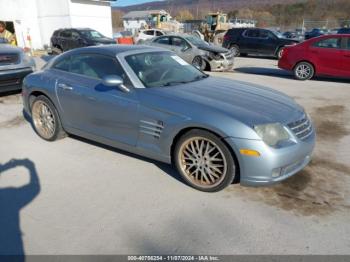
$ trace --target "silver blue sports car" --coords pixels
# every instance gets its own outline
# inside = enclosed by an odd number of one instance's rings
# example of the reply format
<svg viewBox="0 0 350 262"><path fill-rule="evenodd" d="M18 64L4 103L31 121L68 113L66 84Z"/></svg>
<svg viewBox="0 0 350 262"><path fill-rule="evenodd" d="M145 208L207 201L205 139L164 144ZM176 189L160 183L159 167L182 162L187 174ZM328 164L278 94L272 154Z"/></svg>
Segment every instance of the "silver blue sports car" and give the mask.
<svg viewBox="0 0 350 262"><path fill-rule="evenodd" d="M54 58L41 70L26 77L23 86L23 98L25 111L31 116L34 128L38 135L48 141L58 140L68 134L76 135L167 163L173 163L186 182L196 189L208 192L220 191L235 181L245 185L255 186L272 184L283 180L298 172L308 164L315 144L315 133L311 120L301 107L290 98L283 94L270 89L242 82L208 76L173 53L164 49L146 46L100 46L76 49L67 52Z"/></svg>

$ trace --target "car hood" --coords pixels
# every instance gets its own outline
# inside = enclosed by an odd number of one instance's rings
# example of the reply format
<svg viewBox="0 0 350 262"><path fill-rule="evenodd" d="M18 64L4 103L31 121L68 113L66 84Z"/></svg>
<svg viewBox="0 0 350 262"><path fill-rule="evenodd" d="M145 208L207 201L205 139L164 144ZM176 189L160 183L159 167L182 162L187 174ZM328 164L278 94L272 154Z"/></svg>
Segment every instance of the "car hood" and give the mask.
<svg viewBox="0 0 350 262"><path fill-rule="evenodd" d="M200 45L196 47L199 47L197 48L205 51L207 51L217 53L225 53L229 51L228 49L220 47L221 46L207 45Z"/></svg>
<svg viewBox="0 0 350 262"><path fill-rule="evenodd" d="M300 41L295 39L285 38L280 38L280 40L284 45L288 45L298 43L300 43Z"/></svg>
<svg viewBox="0 0 350 262"><path fill-rule="evenodd" d="M22 51L22 49L18 47L13 46L8 44L0 44L0 53L21 53Z"/></svg>
<svg viewBox="0 0 350 262"><path fill-rule="evenodd" d="M108 44L112 44L116 43L113 39L109 38L98 38L100 39L95 39L91 41L95 43Z"/></svg>
<svg viewBox="0 0 350 262"><path fill-rule="evenodd" d="M174 99L182 100L193 106L195 104L204 106L203 110L210 108L219 111L232 117L252 127L258 124L272 123L279 122L283 124L287 124L301 118L304 113L303 107L296 104L294 100L280 92L268 88L247 83L223 78L209 77L209 78L192 83L169 87L161 88L155 88L157 95L162 95Z"/></svg>

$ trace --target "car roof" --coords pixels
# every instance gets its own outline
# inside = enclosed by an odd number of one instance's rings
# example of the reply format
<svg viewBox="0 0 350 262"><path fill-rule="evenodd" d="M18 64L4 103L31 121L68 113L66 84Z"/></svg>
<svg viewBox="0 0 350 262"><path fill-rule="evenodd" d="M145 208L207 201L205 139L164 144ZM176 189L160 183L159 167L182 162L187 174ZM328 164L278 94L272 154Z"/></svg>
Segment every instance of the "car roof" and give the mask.
<svg viewBox="0 0 350 262"><path fill-rule="evenodd" d="M143 50L147 51L154 50L164 51L164 49L150 46L142 45L119 45L114 44L110 45L106 45L96 46L84 47L71 50L65 53L73 54L84 53L96 53L110 55L114 56L116 55L124 52L135 51Z"/></svg>

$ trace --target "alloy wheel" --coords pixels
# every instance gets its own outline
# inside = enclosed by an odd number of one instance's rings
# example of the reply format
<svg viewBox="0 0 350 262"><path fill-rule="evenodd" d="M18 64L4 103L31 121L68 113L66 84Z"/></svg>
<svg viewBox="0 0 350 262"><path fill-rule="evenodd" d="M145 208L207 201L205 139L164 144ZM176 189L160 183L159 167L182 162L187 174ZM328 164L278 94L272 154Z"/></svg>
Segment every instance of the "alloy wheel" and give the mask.
<svg viewBox="0 0 350 262"><path fill-rule="evenodd" d="M309 66L305 64L301 64L296 67L295 72L296 76L301 79L305 79L309 78L312 72L312 68Z"/></svg>
<svg viewBox="0 0 350 262"><path fill-rule="evenodd" d="M212 141L206 138L202 137L194 137L187 140L181 145L178 156L181 170L185 174L185 178L195 185L199 187L206 188L212 188L220 184L224 179L226 175L227 171L227 161L224 154L218 145Z"/></svg>
<svg viewBox="0 0 350 262"><path fill-rule="evenodd" d="M49 139L54 136L56 127L55 118L50 108L45 102L41 101L38 101L33 104L32 111L32 115L35 128L40 135L45 139Z"/></svg>
<svg viewBox="0 0 350 262"><path fill-rule="evenodd" d="M196 67L197 69L202 70L203 65L203 61L201 57L198 56L194 58L192 64L192 65Z"/></svg>

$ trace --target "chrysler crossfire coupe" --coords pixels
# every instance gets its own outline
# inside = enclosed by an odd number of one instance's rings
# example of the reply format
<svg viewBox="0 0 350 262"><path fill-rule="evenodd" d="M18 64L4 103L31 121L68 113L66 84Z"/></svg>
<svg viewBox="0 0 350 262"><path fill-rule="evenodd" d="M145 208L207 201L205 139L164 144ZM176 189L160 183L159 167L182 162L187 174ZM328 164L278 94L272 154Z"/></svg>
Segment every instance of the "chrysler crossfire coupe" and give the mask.
<svg viewBox="0 0 350 262"><path fill-rule="evenodd" d="M315 133L311 120L302 107L286 95L268 88L242 82L208 76L173 53L165 49L147 46L98 46L71 50L54 58L41 70L26 77L23 86L24 109L31 117L34 129L41 138L52 142L69 134L79 136L153 159L174 165L185 181L191 186L199 190L210 192L219 191L234 182L252 186L269 185L284 180L304 168L309 163L315 142Z"/></svg>

